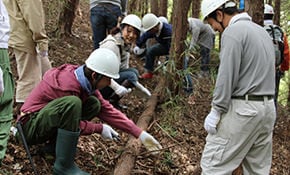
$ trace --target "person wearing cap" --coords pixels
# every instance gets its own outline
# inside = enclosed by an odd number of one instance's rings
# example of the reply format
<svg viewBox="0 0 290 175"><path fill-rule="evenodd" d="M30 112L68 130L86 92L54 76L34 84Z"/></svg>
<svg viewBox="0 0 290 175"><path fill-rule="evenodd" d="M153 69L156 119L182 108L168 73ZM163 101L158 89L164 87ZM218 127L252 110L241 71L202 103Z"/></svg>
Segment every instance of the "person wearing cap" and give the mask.
<svg viewBox="0 0 290 175"><path fill-rule="evenodd" d="M110 139L118 139L118 134L111 126L133 135L134 137L139 138L146 148L151 151L157 150L162 147L155 138L128 119L125 114L116 109L106 100L102 96L99 90L111 84L111 78L115 79L119 78L119 60L114 52L105 48L99 48L92 52L86 61L84 65L77 65L65 64L47 71L42 80L28 97L21 109L21 114L16 121L21 122L26 141L29 145L44 143L48 141L53 145L55 142L55 162L53 168L53 174L60 175L87 175L88 173L81 170L74 162L79 135L87 135L95 133L101 134L103 138ZM91 121L96 116L105 123L96 123Z"/></svg>
<svg viewBox="0 0 290 175"><path fill-rule="evenodd" d="M149 79L153 78L154 61L156 56L159 56L168 55L169 53L171 43L172 29L172 25L167 23L161 22L160 21L157 16L151 13L147 13L142 19L142 25L144 29L145 33L142 34L140 38L136 41L136 45L134 48L133 52L137 55L141 55L145 51L146 51L145 60L145 71L140 77L140 78L145 79ZM146 44L146 41L150 38L155 38L157 42L157 43L149 47L145 50L144 48Z"/></svg>
<svg viewBox="0 0 290 175"><path fill-rule="evenodd" d="M274 83L275 79L275 55L272 41L267 32L260 26L251 21L251 17L245 12L240 14L235 2L226 0L203 0L201 4L201 9L203 20L211 25L214 30L222 33L221 38L220 63L212 100L210 113L206 117L204 123L204 127L208 134L206 138L206 142L201 159L202 175L220 175L231 174L241 163L243 168L243 174L250 174L261 175L270 174L272 155L272 137L276 115L274 102L273 98L275 91Z"/></svg>
<svg viewBox="0 0 290 175"><path fill-rule="evenodd" d="M111 85L100 90L104 98L109 100L114 106L120 109L126 108L126 106L120 104L119 101L124 95L130 92L131 88L135 87L142 91L146 96L150 97L151 95L150 91L138 82L139 73L137 69L129 67L130 53L130 49L136 41L140 34L141 30L141 21L139 17L133 14L128 14L121 22L120 27L116 27L113 31L112 29L112 34L108 35L104 41L100 42L100 48L107 48L113 51L121 61L120 68L120 73L119 71L120 78L116 79L112 79Z"/></svg>
<svg viewBox="0 0 290 175"><path fill-rule="evenodd" d="M127 0L90 0L90 20L93 33L93 39L94 49L100 48L99 47L99 43L105 39L110 30L117 26L119 17L120 18L126 16Z"/></svg>
<svg viewBox="0 0 290 175"><path fill-rule="evenodd" d="M275 89L275 98L276 109L277 107L277 102L279 91L280 80L284 75L285 71L287 71L289 70L289 66L290 58L288 41L286 33L282 31L281 27L279 27L281 32L282 33L284 33L283 40L283 42L282 40L284 46L283 49L283 60L280 65L278 65L276 66L276 70ZM272 6L268 4L265 4L264 9L264 26L269 27L270 29L273 27L277 27L279 26L274 25L273 19L274 15L274 11Z"/></svg>

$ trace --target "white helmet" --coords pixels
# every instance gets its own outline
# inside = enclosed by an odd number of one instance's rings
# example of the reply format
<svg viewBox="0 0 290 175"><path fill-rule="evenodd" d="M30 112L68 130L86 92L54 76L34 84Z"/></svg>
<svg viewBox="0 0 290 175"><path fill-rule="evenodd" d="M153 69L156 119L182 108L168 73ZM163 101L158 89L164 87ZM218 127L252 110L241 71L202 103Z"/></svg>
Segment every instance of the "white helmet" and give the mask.
<svg viewBox="0 0 290 175"><path fill-rule="evenodd" d="M137 16L133 14L131 14L127 15L122 21L121 24L126 24L131 26L135 28L141 32L141 24L142 26L141 21L141 19Z"/></svg>
<svg viewBox="0 0 290 175"><path fill-rule="evenodd" d="M120 61L114 52L109 49L105 48L100 48L93 51L85 62L86 66L93 71L106 76L114 79L118 79L119 77L119 73Z"/></svg>
<svg viewBox="0 0 290 175"><path fill-rule="evenodd" d="M158 18L160 22L167 23L168 25L168 21L167 18L163 16L159 16Z"/></svg>
<svg viewBox="0 0 290 175"><path fill-rule="evenodd" d="M268 4L265 4L264 10L264 14L270 14L274 15L274 12L273 7Z"/></svg>
<svg viewBox="0 0 290 175"><path fill-rule="evenodd" d="M158 18L156 17L157 16L151 13L149 13L145 15L142 19L142 24L145 31L146 32L153 28L154 27L160 22Z"/></svg>
<svg viewBox="0 0 290 175"><path fill-rule="evenodd" d="M210 14L220 7L229 0L203 0L201 4L201 6L202 20L203 20Z"/></svg>

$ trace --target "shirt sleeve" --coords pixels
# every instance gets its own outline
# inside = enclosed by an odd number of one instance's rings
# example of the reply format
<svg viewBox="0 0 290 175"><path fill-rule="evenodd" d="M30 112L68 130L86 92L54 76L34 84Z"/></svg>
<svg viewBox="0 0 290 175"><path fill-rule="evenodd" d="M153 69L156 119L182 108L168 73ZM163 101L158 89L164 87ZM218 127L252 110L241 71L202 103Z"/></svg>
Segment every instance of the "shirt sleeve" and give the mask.
<svg viewBox="0 0 290 175"><path fill-rule="evenodd" d="M30 1L32 0L25 0L27 1L22 1L22 6L20 6L21 11L23 15L25 22L26 20L27 25L32 33L33 40L37 43L37 49L40 51L47 51L48 49L48 38L46 34L45 27L45 17L42 2L41 0L36 0Z"/></svg>
<svg viewBox="0 0 290 175"><path fill-rule="evenodd" d="M113 107L107 100L103 99L103 98L99 91L96 91L96 95L99 100L101 103L101 110L98 116L100 119L107 123L111 126L121 130L132 135L136 138L138 138L142 131L142 129L136 125L133 121L127 118L127 116L120 111Z"/></svg>
<svg viewBox="0 0 290 175"><path fill-rule="evenodd" d="M240 43L232 37L224 34L222 37L221 46L222 46L220 54L220 66L219 66L217 78L213 96L212 106L218 111L221 113L224 113L228 111L229 103L231 99L232 93L233 92L235 87L237 86L239 78L239 72L240 68L241 60L242 47Z"/></svg>

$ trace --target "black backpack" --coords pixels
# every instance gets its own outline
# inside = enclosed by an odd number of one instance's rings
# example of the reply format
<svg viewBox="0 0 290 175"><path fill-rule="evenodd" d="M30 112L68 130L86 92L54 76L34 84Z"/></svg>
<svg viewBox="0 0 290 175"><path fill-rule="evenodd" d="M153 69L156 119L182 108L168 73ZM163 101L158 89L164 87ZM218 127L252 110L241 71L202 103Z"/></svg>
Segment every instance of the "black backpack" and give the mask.
<svg viewBox="0 0 290 175"><path fill-rule="evenodd" d="M274 45L275 51L275 63L276 67L279 66L283 62L284 58L284 34L282 30L279 26L275 25L265 25L264 27L265 29L269 34L272 39Z"/></svg>

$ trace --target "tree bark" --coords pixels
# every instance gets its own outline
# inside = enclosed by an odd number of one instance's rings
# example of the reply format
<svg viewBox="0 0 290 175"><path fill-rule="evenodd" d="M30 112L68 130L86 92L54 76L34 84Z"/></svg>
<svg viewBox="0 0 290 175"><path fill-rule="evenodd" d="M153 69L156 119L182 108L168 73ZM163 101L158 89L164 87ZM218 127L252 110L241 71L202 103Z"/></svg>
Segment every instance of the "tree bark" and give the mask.
<svg viewBox="0 0 290 175"><path fill-rule="evenodd" d="M273 19L274 24L278 25L279 27L280 25L280 11L281 7L280 9L281 3L281 1L279 0L275 0L274 13L275 11L274 17L274 21Z"/></svg>
<svg viewBox="0 0 290 175"><path fill-rule="evenodd" d="M193 1L192 4L192 17L195 18L199 18L200 11L201 1L202 0L195 0L197 1Z"/></svg>
<svg viewBox="0 0 290 175"><path fill-rule="evenodd" d="M187 26L187 16L191 1L192 0L174 0L173 8L172 23L173 21L172 37L170 53L170 57L172 57L173 61L172 65L171 67L169 63L168 69L169 73L167 77L166 85L173 94L172 93L173 96L179 93L182 88L182 83L174 83L176 80L181 81L183 80L183 75L176 73L182 71L183 67L183 54L185 50L186 47L185 42L187 34L188 27Z"/></svg>
<svg viewBox="0 0 290 175"><path fill-rule="evenodd" d="M168 4L168 0L160 0L160 14L158 15L162 16L167 17L167 12Z"/></svg>
<svg viewBox="0 0 290 175"><path fill-rule="evenodd" d="M159 11L159 1L157 0L150 0L151 13L155 14L158 18L159 14L160 16Z"/></svg>
<svg viewBox="0 0 290 175"><path fill-rule="evenodd" d="M70 36L68 37L74 36L72 32L72 27L75 17L75 12L79 5L79 0L66 0L65 2L64 0L63 8L60 13L59 16L59 18L56 30L55 29L54 34L58 37L65 35L66 36Z"/></svg>
<svg viewBox="0 0 290 175"><path fill-rule="evenodd" d="M249 14L252 18L253 22L254 22L262 26L263 26L264 20L264 1L262 0L248 0L248 5L249 5L247 9Z"/></svg>
<svg viewBox="0 0 290 175"><path fill-rule="evenodd" d="M114 174L123 175L130 175L134 167L136 156L140 154L141 144L140 139L135 139L132 135L127 143L124 151L118 160L114 170ZM155 109L157 105L158 99L158 95L161 90L164 89L164 79L160 79L160 80L153 94L146 104L146 108L145 110L140 117L136 124L141 128L145 130L146 130L150 123L155 113Z"/></svg>

